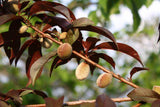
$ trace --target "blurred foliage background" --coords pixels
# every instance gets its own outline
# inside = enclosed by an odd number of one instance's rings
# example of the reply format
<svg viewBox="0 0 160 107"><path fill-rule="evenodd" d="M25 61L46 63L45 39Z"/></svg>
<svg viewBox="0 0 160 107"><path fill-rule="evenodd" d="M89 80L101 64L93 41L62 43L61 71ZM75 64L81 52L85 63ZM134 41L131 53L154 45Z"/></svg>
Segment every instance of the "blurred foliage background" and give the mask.
<svg viewBox="0 0 160 107"><path fill-rule="evenodd" d="M74 12L78 18L81 13L82 15L81 10L83 10L85 15L95 23L95 25L102 26L110 30L116 37L117 41L125 43L131 46L139 52L141 58L144 63L145 67L149 68L149 71L144 71L137 73L133 76L133 82L138 85L143 87L152 89L153 85L160 85L160 65L160 57L159 44L157 43L158 35L158 30L159 16L150 16L143 20L140 10L143 8L148 8L155 2L160 3L160 1L156 0L94 0L70 0L66 2L65 0L59 0L55 2L61 3L67 6ZM42 90L47 93L50 97L57 98L65 95L65 101L71 101L83 99L95 99L99 94L106 93L108 96L116 98L117 97L125 97L132 88L123 83L121 83L114 78L112 84L107 87L108 88L101 89L96 86L96 80L99 74L103 72L98 69L95 70L94 75L90 75L86 80L82 81L78 81L75 77L74 72L76 68L77 64L74 59L67 64L54 69L52 76L49 78L49 69L51 64L49 61L46 65L41 76L37 81L35 86L28 86L34 89ZM24 87L27 83L27 78L25 74L25 56L26 52L19 62L17 67L10 66L7 57L5 56L3 48L0 48L0 91L4 93L8 92L11 89L19 89ZM109 55L113 57L117 65L115 70L108 64L102 59L99 64L100 64L108 69L112 70L116 73L127 79L129 76L129 72L133 66L141 66L134 59L127 56L123 54L116 53L112 51L103 51L109 53ZM124 26L117 30L114 29L112 17L116 17L118 21L119 15L123 13L122 8L130 10L131 15L132 23L124 24ZM28 94L24 97L23 101L23 105L30 104L44 103L43 99L35 95ZM123 103L117 103L117 107L128 107L128 105L134 105L138 102L125 102ZM94 33L84 32L84 35L99 37L106 42L107 40ZM7 23L7 24L0 26L0 31L3 32L9 29L5 26L11 23ZM46 52L51 51L55 48L57 48L57 45L55 45L50 49L42 51ZM141 107L148 107L151 105L147 104ZM127 20L128 16L121 21ZM53 1L49 0L47 1ZM149 18L149 20L146 19Z"/></svg>

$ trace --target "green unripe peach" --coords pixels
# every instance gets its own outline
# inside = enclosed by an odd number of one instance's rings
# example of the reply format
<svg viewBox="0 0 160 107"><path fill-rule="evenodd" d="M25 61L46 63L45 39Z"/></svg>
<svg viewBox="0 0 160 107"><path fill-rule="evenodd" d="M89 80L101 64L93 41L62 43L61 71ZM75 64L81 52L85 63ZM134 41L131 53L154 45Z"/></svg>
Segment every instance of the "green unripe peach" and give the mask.
<svg viewBox="0 0 160 107"><path fill-rule="evenodd" d="M60 58L64 60L65 59L69 58L72 54L72 46L68 43L64 43L60 45L57 50L57 53Z"/></svg>
<svg viewBox="0 0 160 107"><path fill-rule="evenodd" d="M104 88L109 85L112 81L112 74L106 73L101 74L99 77L98 77L96 82L98 87L103 88Z"/></svg>
<svg viewBox="0 0 160 107"><path fill-rule="evenodd" d="M87 78L89 74L90 70L90 68L89 64L85 63L86 62L81 62L83 63L80 63L76 69L75 74L77 79L79 80L83 80Z"/></svg>

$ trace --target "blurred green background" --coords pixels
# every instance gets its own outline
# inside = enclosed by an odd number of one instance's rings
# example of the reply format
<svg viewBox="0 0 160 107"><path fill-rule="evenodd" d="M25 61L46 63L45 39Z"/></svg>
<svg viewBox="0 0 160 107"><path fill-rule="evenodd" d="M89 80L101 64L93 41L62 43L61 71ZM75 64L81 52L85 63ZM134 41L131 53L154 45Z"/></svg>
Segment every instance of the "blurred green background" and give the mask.
<svg viewBox="0 0 160 107"><path fill-rule="evenodd" d="M102 26L110 30L115 36L118 42L122 42L131 46L136 50L137 50L144 64L144 66L150 69L149 71L144 71L136 73L133 77L133 82L138 85L142 87L151 89L155 85L160 85L160 65L160 57L159 44L157 43L158 37L158 26L159 22L160 10L157 5L160 4L160 0L95 0L69 0L67 1L63 0L55 1L61 3L67 6L75 13L76 17L88 17L96 24L94 25ZM53 73L51 77L49 77L49 69L52 61L47 63L40 78L36 82L35 86L28 86L31 88L41 90L47 93L49 97L58 98L65 95L65 101L73 101L83 99L96 99L96 95L97 96L105 92L109 96L113 98L122 97L126 97L127 93L132 89L131 87L114 79L112 83L106 88L102 89L96 86L96 80L98 76L103 71L96 69L93 76L90 75L86 80L82 81L78 81L75 77L74 71L75 71L77 64L74 59L68 63L53 70ZM4 93L8 92L11 89L18 89L22 88L26 85L28 80L25 74L25 61L27 52L25 52L15 69L14 65L10 67L7 57L5 56L3 48L0 48L0 91ZM141 66L138 62L132 58L124 54L111 51L104 51L114 58L116 65L116 70L112 69L110 65L101 59L99 64L113 71L118 74L127 79L130 75L129 74L130 70L135 66ZM23 104L35 104L44 103L43 99L35 95L30 94L23 97ZM125 102L121 103L116 103L118 107L126 107L135 105L138 102ZM88 36L98 37L104 41L108 40L94 33L87 32L83 32L85 38ZM8 29L7 24L11 23L8 23L4 25L0 26L0 32L4 32ZM57 47L57 45L47 50L42 50L46 53ZM143 107L150 107L150 103L142 106ZM53 1L49 0L47 1Z"/></svg>

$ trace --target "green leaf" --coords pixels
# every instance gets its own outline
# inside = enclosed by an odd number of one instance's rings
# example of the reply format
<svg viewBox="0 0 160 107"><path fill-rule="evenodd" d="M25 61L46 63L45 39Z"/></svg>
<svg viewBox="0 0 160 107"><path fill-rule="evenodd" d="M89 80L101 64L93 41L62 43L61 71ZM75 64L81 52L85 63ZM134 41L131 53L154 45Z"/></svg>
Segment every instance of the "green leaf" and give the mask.
<svg viewBox="0 0 160 107"><path fill-rule="evenodd" d="M131 91L127 96L131 98L133 100L137 101L141 101L149 103L152 103L157 100L160 99L160 95L154 91L150 89L147 89L140 87L138 88L137 88Z"/></svg>
<svg viewBox="0 0 160 107"><path fill-rule="evenodd" d="M96 11L93 11L89 13L89 19L91 19L95 24L96 26L97 24L99 21L99 20L97 16Z"/></svg>
<svg viewBox="0 0 160 107"><path fill-rule="evenodd" d="M76 20L74 20L72 24L73 24L73 27L82 27L90 25L93 25L94 24L93 21L90 20L90 19L83 17L84 18L80 18Z"/></svg>
<svg viewBox="0 0 160 107"><path fill-rule="evenodd" d="M47 63L49 59L56 55L56 51L53 51L49 53L40 58L36 61L34 62L31 68L30 72L32 83L33 86L35 84L35 80L38 78L39 74L45 63Z"/></svg>
<svg viewBox="0 0 160 107"><path fill-rule="evenodd" d="M79 35L79 30L78 29L70 30L72 29L68 30L67 35L65 39L66 44L67 43L70 43L71 45L78 39Z"/></svg>
<svg viewBox="0 0 160 107"><path fill-rule="evenodd" d="M125 1L127 5L131 10L133 15L133 31L136 31L138 28L140 24L141 20L140 15L139 17L138 9L143 5L136 5L139 4L135 1L137 0L125 0Z"/></svg>

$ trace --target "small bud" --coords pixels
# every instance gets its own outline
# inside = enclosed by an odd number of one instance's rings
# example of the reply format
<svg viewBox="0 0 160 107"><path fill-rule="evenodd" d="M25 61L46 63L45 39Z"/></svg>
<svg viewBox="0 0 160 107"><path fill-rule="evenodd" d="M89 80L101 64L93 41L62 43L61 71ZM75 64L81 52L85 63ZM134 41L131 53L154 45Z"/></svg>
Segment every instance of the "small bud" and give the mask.
<svg viewBox="0 0 160 107"><path fill-rule="evenodd" d="M53 41L47 38L45 38L41 35L38 37L40 37L39 40L44 48L50 48L52 45ZM46 33L45 36L47 36L51 37L51 35Z"/></svg>
<svg viewBox="0 0 160 107"><path fill-rule="evenodd" d="M63 44L62 44L58 47L57 52L58 56L62 59L65 59L69 58L72 54L72 47L69 43L65 43Z"/></svg>
<svg viewBox="0 0 160 107"><path fill-rule="evenodd" d="M106 73L101 74L99 77L98 77L96 82L98 87L103 88L104 88L109 85L112 81L112 74Z"/></svg>
<svg viewBox="0 0 160 107"><path fill-rule="evenodd" d="M60 34L59 39L65 39L67 35L67 32L64 32Z"/></svg>
<svg viewBox="0 0 160 107"><path fill-rule="evenodd" d="M18 4L18 0L8 0L7 6L8 5L10 11L14 13L18 12L19 10Z"/></svg>
<svg viewBox="0 0 160 107"><path fill-rule="evenodd" d="M39 39L39 43L40 41L42 44L43 40L43 37L40 37Z"/></svg>
<svg viewBox="0 0 160 107"><path fill-rule="evenodd" d="M87 78L89 74L90 70L90 68L89 64L85 63L86 62L81 62L83 63L80 63L76 69L75 74L77 79L79 80L83 80Z"/></svg>
<svg viewBox="0 0 160 107"><path fill-rule="evenodd" d="M22 34L27 31L28 27L25 25L24 25L20 27L19 32L21 34Z"/></svg>

